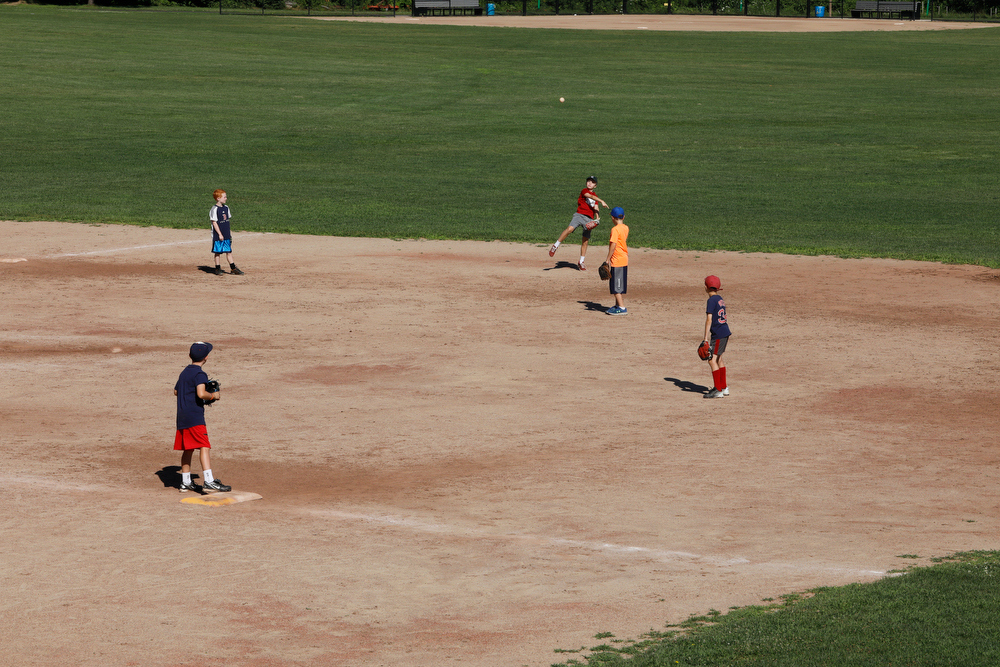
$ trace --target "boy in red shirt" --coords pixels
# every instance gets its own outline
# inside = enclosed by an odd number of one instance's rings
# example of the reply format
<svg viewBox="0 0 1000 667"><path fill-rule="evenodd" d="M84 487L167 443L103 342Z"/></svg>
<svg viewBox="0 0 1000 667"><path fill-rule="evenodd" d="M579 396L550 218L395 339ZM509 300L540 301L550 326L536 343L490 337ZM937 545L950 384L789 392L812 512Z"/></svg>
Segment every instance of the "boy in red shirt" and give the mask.
<svg viewBox="0 0 1000 667"><path fill-rule="evenodd" d="M549 250L550 257L554 256L561 243L578 227L583 226L580 261L577 268L582 271L586 270L585 263L585 257L591 234L591 230L599 224L599 205L603 205L608 208L608 204L598 197L593 189L597 186L597 177L589 176L586 181L586 187L579 193L577 210L568 226Z"/></svg>

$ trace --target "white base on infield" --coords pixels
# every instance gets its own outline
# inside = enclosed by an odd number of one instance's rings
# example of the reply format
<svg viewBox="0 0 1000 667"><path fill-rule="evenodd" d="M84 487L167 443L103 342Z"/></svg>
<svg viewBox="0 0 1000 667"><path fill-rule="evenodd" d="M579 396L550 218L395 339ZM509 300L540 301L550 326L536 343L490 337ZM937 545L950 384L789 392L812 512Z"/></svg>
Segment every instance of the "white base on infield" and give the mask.
<svg viewBox="0 0 1000 667"><path fill-rule="evenodd" d="M261 495L251 492L232 491L230 492L188 496L181 499L180 502L188 504L211 506L223 506L248 501L262 499Z"/></svg>

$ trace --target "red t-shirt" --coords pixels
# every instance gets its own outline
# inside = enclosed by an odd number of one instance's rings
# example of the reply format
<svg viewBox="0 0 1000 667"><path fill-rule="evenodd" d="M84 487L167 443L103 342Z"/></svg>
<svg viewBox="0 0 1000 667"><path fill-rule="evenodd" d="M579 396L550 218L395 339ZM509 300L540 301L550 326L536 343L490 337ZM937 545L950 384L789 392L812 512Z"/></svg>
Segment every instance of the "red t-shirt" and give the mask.
<svg viewBox="0 0 1000 667"><path fill-rule="evenodd" d="M584 188L579 195L577 213L578 213L590 218L594 218L597 211L598 204L594 197L596 197L595 193L589 188Z"/></svg>

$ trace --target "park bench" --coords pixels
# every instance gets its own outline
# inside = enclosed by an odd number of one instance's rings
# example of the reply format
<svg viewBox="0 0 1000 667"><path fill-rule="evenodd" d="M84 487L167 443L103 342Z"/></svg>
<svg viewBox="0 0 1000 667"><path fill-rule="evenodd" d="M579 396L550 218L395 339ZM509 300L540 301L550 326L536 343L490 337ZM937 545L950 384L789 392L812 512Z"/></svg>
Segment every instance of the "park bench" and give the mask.
<svg viewBox="0 0 1000 667"><path fill-rule="evenodd" d="M851 18L894 18L915 20L919 18L922 4L919 0L913 1L887 0L857 0L855 8L851 10Z"/></svg>
<svg viewBox="0 0 1000 667"><path fill-rule="evenodd" d="M413 16L426 15L434 16L436 11L442 15L450 14L454 15L459 12L463 14L470 13L478 16L482 14L482 8L480 7L479 0L413 0L412 9Z"/></svg>

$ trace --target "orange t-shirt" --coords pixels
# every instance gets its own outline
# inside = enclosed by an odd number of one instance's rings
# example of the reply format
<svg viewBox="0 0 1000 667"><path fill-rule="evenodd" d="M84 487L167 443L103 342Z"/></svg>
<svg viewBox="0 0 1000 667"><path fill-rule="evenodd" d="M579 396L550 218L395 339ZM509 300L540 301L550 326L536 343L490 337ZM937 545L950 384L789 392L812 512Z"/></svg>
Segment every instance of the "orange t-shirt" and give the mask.
<svg viewBox="0 0 1000 667"><path fill-rule="evenodd" d="M628 265L628 250L626 242L628 237L629 229L623 222L612 227L610 234L610 243L615 244L615 248L611 258L610 265L613 267L623 267Z"/></svg>

